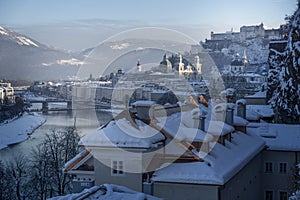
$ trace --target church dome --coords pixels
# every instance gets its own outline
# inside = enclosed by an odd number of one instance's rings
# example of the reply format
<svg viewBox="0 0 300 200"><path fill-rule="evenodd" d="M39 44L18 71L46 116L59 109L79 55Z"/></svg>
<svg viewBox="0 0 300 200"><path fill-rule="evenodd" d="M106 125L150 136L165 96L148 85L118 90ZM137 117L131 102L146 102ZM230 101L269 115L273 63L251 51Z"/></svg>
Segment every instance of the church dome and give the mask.
<svg viewBox="0 0 300 200"><path fill-rule="evenodd" d="M168 69L172 69L172 64L168 58L166 54L164 54L163 60L160 62L161 63L159 64L164 66Z"/></svg>

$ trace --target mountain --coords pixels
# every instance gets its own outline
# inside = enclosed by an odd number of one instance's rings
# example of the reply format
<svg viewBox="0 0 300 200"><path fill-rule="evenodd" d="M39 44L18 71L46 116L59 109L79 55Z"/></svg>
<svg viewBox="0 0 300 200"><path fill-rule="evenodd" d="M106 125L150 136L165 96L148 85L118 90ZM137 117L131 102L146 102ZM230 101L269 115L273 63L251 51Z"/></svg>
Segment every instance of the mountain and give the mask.
<svg viewBox="0 0 300 200"><path fill-rule="evenodd" d="M26 36L9 30L5 28L0 26L0 79L21 80L52 80L65 79L72 76L76 75L80 64L83 63L79 60L74 58L71 53L49 47L38 42Z"/></svg>
<svg viewBox="0 0 300 200"><path fill-rule="evenodd" d="M10 25L9 29L13 30L19 33L30 36L43 43L61 49L65 49L73 51L81 51L90 47L96 46L105 41L109 38L122 32L144 27L159 27L163 29L167 28L185 34L190 37L194 38L196 44L199 40L203 40L209 36L211 30L215 28L214 26L203 24L191 24L189 25L175 24L171 21L162 20L158 23L141 21L142 20L112 20L95 18L97 19L85 19L75 20L59 21L50 23L29 25Z"/></svg>
<svg viewBox="0 0 300 200"><path fill-rule="evenodd" d="M148 27L146 28L136 29L121 33L101 43L95 47L89 48L77 53L60 50L44 45L26 36L4 28L0 26L0 79L31 80L60 80L75 76L82 79L88 78L91 74L95 77L108 74L121 68L128 72L133 68L135 69L137 60L140 60L145 70L146 66L153 67L159 64L165 52L172 53L185 52L189 52L194 41L184 35L177 32L166 29ZM80 40L85 40L85 38L80 38Z"/></svg>
<svg viewBox="0 0 300 200"><path fill-rule="evenodd" d="M148 69L152 67L156 67L162 60L164 53L167 53L168 55L175 54L179 52L183 53L185 52L189 52L191 48L191 45L182 39L181 40L167 37L163 38L164 35L162 34L157 37L153 37L155 32L152 32L153 34L141 34L138 31L138 34L134 33L136 35L131 34L127 35L121 35L117 38L113 38L112 40L105 41L93 49L89 49L82 55L86 58L84 60L85 64L79 69L77 76L82 79L88 78L92 74L94 78L112 73L110 72L115 72L119 69L122 69L126 72L136 69L137 61L140 61L144 69ZM140 37L145 36L151 38L149 39L142 37ZM149 28L147 31L151 31ZM150 35L154 38L152 38L148 35Z"/></svg>

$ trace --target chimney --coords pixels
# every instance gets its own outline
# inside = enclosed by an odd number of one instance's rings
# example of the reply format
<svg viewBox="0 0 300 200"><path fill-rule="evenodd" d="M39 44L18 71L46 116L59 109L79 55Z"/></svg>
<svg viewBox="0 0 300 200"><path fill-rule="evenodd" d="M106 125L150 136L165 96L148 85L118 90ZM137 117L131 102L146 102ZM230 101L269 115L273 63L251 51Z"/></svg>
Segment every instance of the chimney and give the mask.
<svg viewBox="0 0 300 200"><path fill-rule="evenodd" d="M214 108L214 114L215 120L220 121L222 121L230 125L233 125L234 104L230 103L219 103L221 104L217 104Z"/></svg>
<svg viewBox="0 0 300 200"><path fill-rule="evenodd" d="M224 121L226 116L226 103L219 103L221 104L217 104L214 108L214 120L219 121Z"/></svg>
<svg viewBox="0 0 300 200"><path fill-rule="evenodd" d="M236 96L236 90L232 88L228 88L224 91L226 91L226 99L228 103L231 103L235 102Z"/></svg>
<svg viewBox="0 0 300 200"><path fill-rule="evenodd" d="M124 98L125 109L128 110L129 104L129 96L127 93Z"/></svg>
<svg viewBox="0 0 300 200"><path fill-rule="evenodd" d="M137 113L137 117L143 120L149 120L153 119L154 115L154 108L155 102L153 101L136 101L133 105L136 109Z"/></svg>
<svg viewBox="0 0 300 200"><path fill-rule="evenodd" d="M203 131L205 131L205 120L206 118L205 113L203 113L195 112L194 114L193 112L194 127Z"/></svg>
<svg viewBox="0 0 300 200"><path fill-rule="evenodd" d="M225 123L229 124L229 125L233 126L234 120L234 104L227 104L226 110L226 114Z"/></svg>
<svg viewBox="0 0 300 200"><path fill-rule="evenodd" d="M246 101L245 99L241 99L236 102L237 106L237 116L242 117L244 119L246 119Z"/></svg>

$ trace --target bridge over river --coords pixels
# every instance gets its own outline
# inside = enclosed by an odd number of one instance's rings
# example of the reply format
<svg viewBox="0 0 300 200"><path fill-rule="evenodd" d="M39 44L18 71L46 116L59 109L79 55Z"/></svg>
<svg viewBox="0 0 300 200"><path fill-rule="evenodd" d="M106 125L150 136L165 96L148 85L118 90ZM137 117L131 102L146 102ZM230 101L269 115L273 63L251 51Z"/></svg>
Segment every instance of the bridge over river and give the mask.
<svg viewBox="0 0 300 200"><path fill-rule="evenodd" d="M50 98L46 98L44 99L29 99L27 102L30 104L34 104L32 103L39 104L37 103L42 104L42 109L40 110L44 113L42 114L47 114L49 110L50 111L66 111L71 113L73 110L77 110L96 109L106 109L110 108L110 103L103 102L99 102L87 100L79 100L73 101L75 100L61 99ZM62 107L56 108L58 107L50 108L49 105L51 103L65 103L67 104L66 107Z"/></svg>

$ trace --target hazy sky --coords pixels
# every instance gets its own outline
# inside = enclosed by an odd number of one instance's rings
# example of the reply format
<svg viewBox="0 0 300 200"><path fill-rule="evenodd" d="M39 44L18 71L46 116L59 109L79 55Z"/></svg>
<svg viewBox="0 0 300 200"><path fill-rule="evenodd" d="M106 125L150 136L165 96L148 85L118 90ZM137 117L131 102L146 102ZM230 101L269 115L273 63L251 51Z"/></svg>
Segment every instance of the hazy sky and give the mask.
<svg viewBox="0 0 300 200"><path fill-rule="evenodd" d="M155 23L193 24L206 25L204 24L214 25L219 28L230 27L238 27L245 24L256 24L263 22L270 27L276 27L285 21L283 19L286 14L290 14L295 10L297 0L204 0L0 0L0 23L3 25L16 25L39 24L78 19L100 18L107 19L137 20Z"/></svg>
<svg viewBox="0 0 300 200"><path fill-rule="evenodd" d="M42 43L55 47L72 50L80 50L94 46L109 37L122 31L132 28L147 26L155 26L173 29L185 33L197 41L203 40L210 37L210 31L221 32L233 30L237 32L242 25L256 25L262 22L269 28L278 28L280 24L284 24L284 18L287 14L291 15L296 9L297 0L0 0L0 25L4 26L18 32L33 38ZM116 21L106 21L104 25L98 20L76 21L82 19L99 19L118 20ZM88 27L83 23L89 23Z"/></svg>

